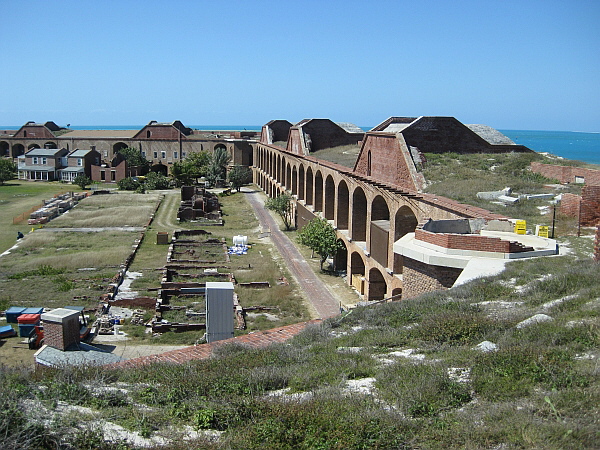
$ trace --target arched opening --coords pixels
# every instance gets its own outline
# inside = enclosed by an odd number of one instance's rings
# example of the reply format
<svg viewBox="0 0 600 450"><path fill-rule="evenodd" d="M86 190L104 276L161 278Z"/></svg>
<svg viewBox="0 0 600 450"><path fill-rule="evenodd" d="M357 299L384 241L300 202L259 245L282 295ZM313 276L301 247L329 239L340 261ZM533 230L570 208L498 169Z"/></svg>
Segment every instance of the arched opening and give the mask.
<svg viewBox="0 0 600 450"><path fill-rule="evenodd" d="M305 175L304 166L300 163L298 179L299 177L298 188L298 199L300 200L304 200L305 196Z"/></svg>
<svg viewBox="0 0 600 450"><path fill-rule="evenodd" d="M371 268L369 272L368 283L368 300L370 301L381 300L385 298L387 290L387 285L383 276L379 270L375 268Z"/></svg>
<svg viewBox="0 0 600 450"><path fill-rule="evenodd" d="M392 290L391 296L394 297L393 300L396 301L401 299L402 295L402 288L396 288Z"/></svg>
<svg viewBox="0 0 600 450"><path fill-rule="evenodd" d="M359 294L364 295L366 282L365 277L365 265L361 255L357 252L353 252L351 255L350 264L350 275L349 280L351 285L357 290Z"/></svg>
<svg viewBox="0 0 600 450"><path fill-rule="evenodd" d="M281 162L281 175L280 173L281 178L278 181L280 182L281 186L286 186L286 170L287 166L285 157L282 157Z"/></svg>
<svg viewBox="0 0 600 450"><path fill-rule="evenodd" d="M308 167L306 171L306 204L308 205L312 205L313 203L313 173L311 167Z"/></svg>
<svg viewBox="0 0 600 450"><path fill-rule="evenodd" d="M388 267L388 258L389 236L390 228L389 211L386 200L380 195L376 196L371 205L370 238L368 247L372 257L384 267Z"/></svg>
<svg viewBox="0 0 600 450"><path fill-rule="evenodd" d="M354 241L365 242L366 238L367 212L367 204L366 197L361 187L357 187L354 191L352 201L352 222L351 237Z"/></svg>
<svg viewBox="0 0 600 450"><path fill-rule="evenodd" d="M44 148L49 149L56 149L58 148L57 143L49 141L51 142L47 142L44 144Z"/></svg>
<svg viewBox="0 0 600 450"><path fill-rule="evenodd" d="M323 180L321 172L317 171L315 175L314 192L314 211L323 211Z"/></svg>
<svg viewBox="0 0 600 450"><path fill-rule="evenodd" d="M345 181L341 181L338 185L337 204L337 213L336 222L338 229L344 230L348 230L349 216L349 191L347 185Z"/></svg>
<svg viewBox="0 0 600 450"><path fill-rule="evenodd" d="M21 144L14 144L12 147L12 155L10 155L14 158L18 158L17 157L25 154L25 149L23 145Z"/></svg>
<svg viewBox="0 0 600 450"><path fill-rule="evenodd" d="M122 142L117 142L119 143L115 143L112 148L113 156L115 155L121 150L129 147L126 143Z"/></svg>
<svg viewBox="0 0 600 450"><path fill-rule="evenodd" d="M335 186L332 175L328 175L325 181L325 206L324 210L325 214L325 218L328 220L333 220L335 216Z"/></svg>
<svg viewBox="0 0 600 450"><path fill-rule="evenodd" d="M149 139L151 138L151 132L152 131L148 130L146 132L146 138Z"/></svg>
<svg viewBox="0 0 600 450"><path fill-rule="evenodd" d="M41 147L37 144L30 144L28 147L28 151L34 149L38 149Z"/></svg>
<svg viewBox="0 0 600 450"><path fill-rule="evenodd" d="M156 164L151 167L151 171L154 172L159 173L165 176L167 176L168 170L167 166L161 163L157 164Z"/></svg>
<svg viewBox="0 0 600 450"><path fill-rule="evenodd" d="M276 174L275 178L278 183L281 179L281 158L279 154L277 157L277 167Z"/></svg>
<svg viewBox="0 0 600 450"><path fill-rule="evenodd" d="M367 176L371 176L371 152L369 149L367 156Z"/></svg>
<svg viewBox="0 0 600 450"><path fill-rule="evenodd" d="M338 239L338 243L340 243L342 247L337 253L334 259L334 268L336 272L347 272L347 263L348 253L347 248L345 243L342 239Z"/></svg>
<svg viewBox="0 0 600 450"><path fill-rule="evenodd" d="M297 181L297 173L295 165L292 170L292 175L291 180L292 178L292 184L291 188L292 192L292 195L297 195L297 186L298 188Z"/></svg>
<svg viewBox="0 0 600 450"><path fill-rule="evenodd" d="M403 206L395 213L394 228L394 242L401 238L407 234L415 231L418 221L413 211L407 206ZM394 253L394 265L393 269L394 273L403 273L403 256L397 253Z"/></svg>
<svg viewBox="0 0 600 450"><path fill-rule="evenodd" d="M287 190L291 190L291 167L289 163L288 163L286 167L285 186L285 187Z"/></svg>
<svg viewBox="0 0 600 450"><path fill-rule="evenodd" d="M0 156L10 156L10 146L8 142L4 141L0 141Z"/></svg>

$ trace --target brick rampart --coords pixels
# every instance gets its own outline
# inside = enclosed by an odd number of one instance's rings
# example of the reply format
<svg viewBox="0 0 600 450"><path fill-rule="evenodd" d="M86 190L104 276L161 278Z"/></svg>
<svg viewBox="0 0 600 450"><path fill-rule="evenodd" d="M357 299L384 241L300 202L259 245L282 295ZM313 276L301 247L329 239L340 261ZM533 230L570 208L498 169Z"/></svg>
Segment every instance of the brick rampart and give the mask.
<svg viewBox="0 0 600 450"><path fill-rule="evenodd" d="M309 325L317 325L323 322L320 320L314 320L253 333L212 343L189 347L160 354L132 359L109 365L110 368L133 368L155 363L161 363L180 364L189 362L194 360L207 359L211 357L216 347L225 344L238 344L246 346L250 348L265 348L272 344L282 343L297 335Z"/></svg>
<svg viewBox="0 0 600 450"><path fill-rule="evenodd" d="M580 178L585 184L590 186L592 185L596 186L600 185L600 170L588 169L578 167L544 164L537 162L532 162L530 167L533 172L538 173L548 178L555 179L562 183L576 183L576 178Z"/></svg>
<svg viewBox="0 0 600 450"><path fill-rule="evenodd" d="M404 258L403 279L403 285L402 298L405 299L418 296L426 292L430 292L445 289L451 288L463 269L429 265L406 257Z"/></svg>
<svg viewBox="0 0 600 450"><path fill-rule="evenodd" d="M415 239L445 248L452 249L479 251L501 253L514 253L533 250L527 247L523 247L517 243L498 238L468 234L434 233L419 229L415 230Z"/></svg>

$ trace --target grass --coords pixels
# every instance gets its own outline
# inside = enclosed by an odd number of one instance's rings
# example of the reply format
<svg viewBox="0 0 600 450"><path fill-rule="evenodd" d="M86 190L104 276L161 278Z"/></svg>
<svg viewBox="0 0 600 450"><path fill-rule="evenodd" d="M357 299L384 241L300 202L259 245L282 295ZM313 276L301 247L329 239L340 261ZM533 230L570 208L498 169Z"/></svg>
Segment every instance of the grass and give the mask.
<svg viewBox="0 0 600 450"><path fill-rule="evenodd" d="M0 383L30 400L52 405L58 401L92 408L94 416L78 418L83 431L90 421L112 421L149 438L167 435L173 448L180 448L176 430L190 429L223 431L217 440L201 437L186 442L187 448L492 448L594 448L598 440L597 416L600 412L600 383L597 376L597 359L600 355L600 323L596 280L600 267L588 259L590 239L579 239L584 242L569 255L511 262L504 274L472 282L455 289L428 294L412 300L353 309L342 316L311 326L290 341L262 349L252 349L233 344L219 347L213 358L180 365L160 364L111 372L71 368L30 376L5 370L0 371ZM523 328L516 327L519 321L543 310L555 320ZM519 317L494 309L495 302L521 302ZM498 350L486 353L474 349L484 339L496 343ZM54 435L58 425L46 425L41 435ZM576 296L547 309L543 306L566 296ZM31 426L31 419L25 416L15 429ZM350 387L357 383L371 387L358 391ZM578 282L570 281L572 274L581 274ZM553 277L546 276L553 267Z"/></svg>
<svg viewBox="0 0 600 450"><path fill-rule="evenodd" d="M532 161L547 162L551 159L537 153L473 154L460 155L455 153L435 154L426 154L427 162L423 171L428 184L426 192L451 198L460 202L480 207L496 213L527 220L530 229L534 229L536 225L551 225L552 217L549 201L543 200L522 200L512 206L477 198L477 192L497 191L508 187L512 189L512 196L551 193L555 195L566 192L581 194L581 186L562 186L559 191L546 186L557 182L530 171L529 166ZM563 235L576 233L576 221L558 216L558 234Z"/></svg>
<svg viewBox="0 0 600 450"><path fill-rule="evenodd" d="M34 182L19 180L11 180L0 187L0 253L3 252L14 245L18 230L25 233L31 229L27 224L27 217L24 221L17 224L13 224L13 218L18 216L26 212L35 207L42 205L43 201L53 198L57 194L71 190L77 190L71 185L67 185L56 182Z"/></svg>
<svg viewBox="0 0 600 450"><path fill-rule="evenodd" d="M89 197L81 201L75 208L52 221L49 226L74 228L81 227L115 227L134 226L141 227L146 225L157 204L159 194L148 194L114 193L109 195L98 195Z"/></svg>

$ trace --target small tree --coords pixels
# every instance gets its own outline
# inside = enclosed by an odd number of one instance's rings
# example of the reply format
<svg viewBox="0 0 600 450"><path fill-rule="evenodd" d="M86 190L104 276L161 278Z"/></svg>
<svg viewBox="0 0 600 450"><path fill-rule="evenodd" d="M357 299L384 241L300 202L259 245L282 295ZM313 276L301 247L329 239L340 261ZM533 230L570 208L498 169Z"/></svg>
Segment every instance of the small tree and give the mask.
<svg viewBox="0 0 600 450"><path fill-rule="evenodd" d="M206 177L213 186L216 185L219 180L225 180L227 171L227 167L231 159L227 152L227 150L223 148L216 148L213 153Z"/></svg>
<svg viewBox="0 0 600 450"><path fill-rule="evenodd" d="M119 149L117 152L119 154L126 160L129 167L139 167L142 173L146 173L150 168L151 163L144 157L140 150L130 147Z"/></svg>
<svg viewBox="0 0 600 450"><path fill-rule="evenodd" d="M252 172L250 168L244 166L236 165L230 170L228 174L228 178L231 183L232 187L239 192L242 185L250 183L252 180Z"/></svg>
<svg viewBox="0 0 600 450"><path fill-rule="evenodd" d="M149 172L146 177L145 182L145 188L149 190L162 189L170 189L170 182L169 178L165 176L160 173L154 172Z"/></svg>
<svg viewBox="0 0 600 450"><path fill-rule="evenodd" d="M120 179L117 183L119 190L124 190L135 191L139 188L140 188L142 184L138 181L134 179L131 177Z"/></svg>
<svg viewBox="0 0 600 450"><path fill-rule="evenodd" d="M331 225L325 219L315 218L303 227L298 233L298 238L301 244L308 246L312 250L313 254L316 253L320 256L320 268L323 272L323 263L330 257L335 257L337 253L343 246L338 239L335 231Z"/></svg>
<svg viewBox="0 0 600 450"><path fill-rule="evenodd" d="M209 152L205 151L190 153L184 160L173 164L171 170L171 175L175 182L179 186L197 183L198 178L207 176L209 166L211 162L211 157Z"/></svg>
<svg viewBox="0 0 600 450"><path fill-rule="evenodd" d="M92 181L88 176L84 175L78 175L73 181L72 183L79 186L82 190L86 190L86 186L91 185Z"/></svg>
<svg viewBox="0 0 600 450"><path fill-rule="evenodd" d="M15 178L17 171L17 166L10 159L0 158L0 185L3 185L5 182Z"/></svg>
<svg viewBox="0 0 600 450"><path fill-rule="evenodd" d="M273 211L279 215L282 219L286 228L286 230L290 230L292 228L293 214L293 208L292 199L290 195L286 194L281 194L280 196L273 198L269 198L265 203L266 208Z"/></svg>

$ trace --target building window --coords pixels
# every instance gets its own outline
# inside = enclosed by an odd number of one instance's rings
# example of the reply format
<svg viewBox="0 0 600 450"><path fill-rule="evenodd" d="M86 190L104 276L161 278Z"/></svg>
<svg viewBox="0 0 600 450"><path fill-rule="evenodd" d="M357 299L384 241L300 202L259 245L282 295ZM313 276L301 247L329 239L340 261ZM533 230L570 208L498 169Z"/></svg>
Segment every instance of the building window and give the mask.
<svg viewBox="0 0 600 450"><path fill-rule="evenodd" d="M32 159L33 164L38 164L38 159L37 157L33 157L33 161Z"/></svg>
<svg viewBox="0 0 600 450"><path fill-rule="evenodd" d="M101 181L105 181L106 179L106 170L105 172L104 170L100 172L100 177Z"/></svg>
<svg viewBox="0 0 600 450"><path fill-rule="evenodd" d="M77 166L82 166L83 164L82 165L83 161L82 158L78 158L77 161Z"/></svg>
<svg viewBox="0 0 600 450"><path fill-rule="evenodd" d="M26 139L27 135L27 130L24 130L24 136Z"/></svg>
<svg viewBox="0 0 600 450"><path fill-rule="evenodd" d="M161 159L165 159L166 157L166 153L165 151L161 151Z"/></svg>
<svg viewBox="0 0 600 450"><path fill-rule="evenodd" d="M41 159L41 163L42 165L46 165L47 163L47 159L46 157L42 157Z"/></svg>
<svg viewBox="0 0 600 450"><path fill-rule="evenodd" d="M178 158L178 152L176 151L174 152L173 153L173 158L176 159Z"/></svg>
<svg viewBox="0 0 600 450"><path fill-rule="evenodd" d="M146 138L148 138L148 140L151 136L151 131L149 130L147 130L146 134Z"/></svg>
<svg viewBox="0 0 600 450"><path fill-rule="evenodd" d="M116 172L117 171L113 170L111 172L111 181L115 181L116 179Z"/></svg>
<svg viewBox="0 0 600 450"><path fill-rule="evenodd" d="M146 157L146 153L147 152L143 151L141 153L144 158Z"/></svg>
<svg viewBox="0 0 600 450"><path fill-rule="evenodd" d="M186 153L184 152L182 152L182 158L185 158L186 157Z"/></svg>
<svg viewBox="0 0 600 450"><path fill-rule="evenodd" d="M158 158L158 154L157 152L153 152L153 158L156 159Z"/></svg>

